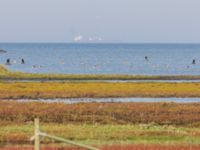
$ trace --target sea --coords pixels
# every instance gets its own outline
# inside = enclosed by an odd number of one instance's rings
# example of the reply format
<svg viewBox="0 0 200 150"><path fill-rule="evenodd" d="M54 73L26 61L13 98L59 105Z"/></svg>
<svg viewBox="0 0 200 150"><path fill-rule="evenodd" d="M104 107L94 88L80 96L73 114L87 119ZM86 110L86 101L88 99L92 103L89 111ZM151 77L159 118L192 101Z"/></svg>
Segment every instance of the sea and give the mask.
<svg viewBox="0 0 200 150"><path fill-rule="evenodd" d="M32 73L48 73L71 74L122 74L145 75L200 75L200 44L141 44L119 43L108 43L104 44L88 43L0 43L0 49L6 50L6 53L0 53L0 64L5 64L10 70ZM6 59L10 59L11 65L6 65ZM21 59L25 59L25 64L21 64Z"/></svg>

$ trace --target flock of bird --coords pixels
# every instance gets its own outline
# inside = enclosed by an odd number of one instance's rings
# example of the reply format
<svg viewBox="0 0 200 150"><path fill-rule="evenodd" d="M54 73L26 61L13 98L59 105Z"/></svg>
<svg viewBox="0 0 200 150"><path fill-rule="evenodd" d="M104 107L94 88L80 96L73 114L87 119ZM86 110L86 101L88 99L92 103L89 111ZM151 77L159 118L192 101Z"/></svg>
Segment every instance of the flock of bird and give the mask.
<svg viewBox="0 0 200 150"><path fill-rule="evenodd" d="M15 59L11 64L11 60L8 58L6 61L6 65L11 65L13 62L15 64L16 63ZM25 61L22 57L21 62L21 64L25 64Z"/></svg>
<svg viewBox="0 0 200 150"><path fill-rule="evenodd" d="M11 61L9 57L8 59L7 59L5 64L8 65L16 64L17 62L18 61L14 60ZM20 59L20 64L25 64L25 59L23 58ZM42 66L41 65L37 66L39 65L33 65L32 68L42 68ZM95 65L91 68L97 70L98 70L99 66L100 65ZM149 61L150 61L149 57L147 55L146 57L145 55L144 60L148 62ZM196 60L194 58L192 61L192 65L195 65L196 64ZM167 69L171 67L168 65L165 66ZM61 62L61 64L65 64L63 59ZM190 66L187 66L187 68L190 68ZM154 67L158 68L159 66L156 67L155 65ZM83 62L80 63L83 64Z"/></svg>

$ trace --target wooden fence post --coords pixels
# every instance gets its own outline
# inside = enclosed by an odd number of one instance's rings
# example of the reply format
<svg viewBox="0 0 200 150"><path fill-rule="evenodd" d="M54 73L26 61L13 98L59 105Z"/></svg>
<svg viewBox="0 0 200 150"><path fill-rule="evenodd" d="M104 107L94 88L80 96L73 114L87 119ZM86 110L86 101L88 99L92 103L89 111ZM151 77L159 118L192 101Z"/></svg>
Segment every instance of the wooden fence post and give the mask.
<svg viewBox="0 0 200 150"><path fill-rule="evenodd" d="M35 140L34 145L34 150L40 150L40 135L39 122L39 118L37 118L34 120L35 126L35 133L34 140L35 138L34 142Z"/></svg>

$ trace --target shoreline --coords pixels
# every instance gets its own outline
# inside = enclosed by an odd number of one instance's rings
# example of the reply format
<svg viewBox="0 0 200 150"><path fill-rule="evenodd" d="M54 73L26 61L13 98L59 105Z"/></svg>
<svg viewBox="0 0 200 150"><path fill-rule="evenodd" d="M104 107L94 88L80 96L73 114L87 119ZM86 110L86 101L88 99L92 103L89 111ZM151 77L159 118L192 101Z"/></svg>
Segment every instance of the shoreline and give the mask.
<svg viewBox="0 0 200 150"><path fill-rule="evenodd" d="M0 65L0 80L11 81L21 81L25 80L34 81L55 81L53 80L63 81L67 80L72 81L88 81L86 80L97 81L105 80L109 81L116 80L125 81L136 80L140 81L145 80L164 80L162 81L169 80L187 80L185 81L192 80L190 81L200 80L200 75L139 75L119 74L47 74L27 73L19 72L8 70L4 65Z"/></svg>

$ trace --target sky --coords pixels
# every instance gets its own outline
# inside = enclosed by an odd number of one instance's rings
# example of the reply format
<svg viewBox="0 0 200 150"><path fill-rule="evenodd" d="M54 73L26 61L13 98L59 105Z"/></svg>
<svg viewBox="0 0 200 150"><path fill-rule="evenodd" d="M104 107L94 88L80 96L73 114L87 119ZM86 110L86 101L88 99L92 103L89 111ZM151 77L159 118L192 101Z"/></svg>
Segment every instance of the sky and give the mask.
<svg viewBox="0 0 200 150"><path fill-rule="evenodd" d="M0 0L0 42L96 42L117 42L140 43L200 43L200 0Z"/></svg>

